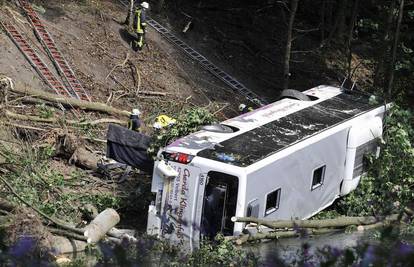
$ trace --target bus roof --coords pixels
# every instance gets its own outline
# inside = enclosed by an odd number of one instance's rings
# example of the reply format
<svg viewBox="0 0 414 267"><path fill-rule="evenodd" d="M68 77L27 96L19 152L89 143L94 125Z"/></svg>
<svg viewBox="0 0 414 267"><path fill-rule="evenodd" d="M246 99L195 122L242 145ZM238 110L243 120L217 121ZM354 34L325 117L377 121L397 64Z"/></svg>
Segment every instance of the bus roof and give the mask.
<svg viewBox="0 0 414 267"><path fill-rule="evenodd" d="M291 99L284 99L261 108L226 121L221 124L237 127L239 131L232 133L218 133L206 131L200 131L180 139L170 145L166 149L198 156L242 167L246 167L267 157L283 149L333 126L380 106L382 104L372 100L370 96L356 91L343 92L340 88L328 86L320 86L303 92L318 98L314 101L302 101Z"/></svg>

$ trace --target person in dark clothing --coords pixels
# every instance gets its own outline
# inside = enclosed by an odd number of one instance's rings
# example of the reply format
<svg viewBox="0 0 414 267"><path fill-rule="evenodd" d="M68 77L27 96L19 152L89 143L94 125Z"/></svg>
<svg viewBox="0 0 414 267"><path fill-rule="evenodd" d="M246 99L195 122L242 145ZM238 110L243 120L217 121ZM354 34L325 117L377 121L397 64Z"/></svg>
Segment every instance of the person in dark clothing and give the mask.
<svg viewBox="0 0 414 267"><path fill-rule="evenodd" d="M239 107L239 111L243 114L250 112L254 110L253 107L248 106L244 104L240 104Z"/></svg>
<svg viewBox="0 0 414 267"><path fill-rule="evenodd" d="M142 2L139 7L136 8L134 18L133 29L137 36L137 39L133 41L133 47L135 51L139 51L143 48L145 41L146 25L147 27L146 20L146 11L149 7L149 4L146 2Z"/></svg>
<svg viewBox="0 0 414 267"><path fill-rule="evenodd" d="M133 109L133 110L130 116L128 123L128 129L139 132L139 129L141 125L140 119L139 117L141 113L138 109Z"/></svg>

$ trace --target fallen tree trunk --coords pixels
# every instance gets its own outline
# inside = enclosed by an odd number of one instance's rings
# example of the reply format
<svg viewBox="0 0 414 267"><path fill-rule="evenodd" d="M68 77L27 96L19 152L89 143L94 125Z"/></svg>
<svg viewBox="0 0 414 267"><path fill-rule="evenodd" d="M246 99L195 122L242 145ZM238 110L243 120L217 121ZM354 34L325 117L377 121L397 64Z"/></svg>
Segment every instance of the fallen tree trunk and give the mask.
<svg viewBox="0 0 414 267"><path fill-rule="evenodd" d="M12 127L28 130L38 131L43 132L49 131L49 130L41 128L25 125L23 125L12 123L1 121L0 120L0 125L6 125Z"/></svg>
<svg viewBox="0 0 414 267"><path fill-rule="evenodd" d="M66 123L66 124L83 126L86 125L95 125L107 123L113 123L122 125L126 125L126 121L116 119L108 118L104 118L96 120L90 121L86 121L80 122L82 121L68 120L62 120L54 118L43 118L36 116L25 115L14 113L6 109L5 114L8 118L19 120L22 120L35 122L46 123L53 123L55 124L61 121Z"/></svg>
<svg viewBox="0 0 414 267"><path fill-rule="evenodd" d="M79 108L83 110L87 110L101 112L113 115L129 116L130 112L123 110L117 109L102 103L96 102L90 102L77 99L73 98L68 98L60 96L40 90L29 87L24 85L20 83L15 83L15 85L11 87L11 86L8 87L8 91L16 93L26 95L44 100L49 102L56 103L60 103L63 105L71 107L75 107Z"/></svg>
<svg viewBox="0 0 414 267"><path fill-rule="evenodd" d="M59 229L56 229L50 228L48 229L50 233L60 236L64 236L64 237L77 240L86 242L87 240L87 238L86 237L79 234L78 234L71 232Z"/></svg>
<svg viewBox="0 0 414 267"><path fill-rule="evenodd" d="M54 236L52 240L51 241L51 246L53 250L55 255L59 255L63 254L81 252L85 250L87 245L87 242L78 240L74 240L71 238L69 238L61 236Z"/></svg>
<svg viewBox="0 0 414 267"><path fill-rule="evenodd" d="M12 212L17 206L14 204L4 199L0 199L0 209L3 210L4 210L8 212Z"/></svg>
<svg viewBox="0 0 414 267"><path fill-rule="evenodd" d="M295 227L301 228L305 230L307 234L312 235L322 234L342 231L347 227L353 225L358 225L357 229L360 231L369 230L384 227L394 222L399 220L401 216L398 214L395 214L382 218L382 220L372 216L362 217L341 217L333 219L319 220L280 220L270 221L249 217L233 217L231 221L238 222L242 222L253 223L275 229L291 229ZM295 237L301 234L297 231L288 230L286 231L277 231L265 233L258 233L254 235L243 235L230 237L226 237L226 239L234 242L239 245L241 245L249 241L253 241L267 239L273 239Z"/></svg>
<svg viewBox="0 0 414 267"><path fill-rule="evenodd" d="M87 243L96 243L106 235L115 225L119 223L120 218L117 212L113 209L108 208L102 212L88 225L84 229L84 235L87 239Z"/></svg>
<svg viewBox="0 0 414 267"><path fill-rule="evenodd" d="M68 134L64 134L62 135L58 135L56 139L55 148L56 156L59 156L68 159L69 164L74 164L81 167L96 171L97 169L97 165L99 161L99 157L86 149L81 138L76 138L78 137Z"/></svg>
<svg viewBox="0 0 414 267"><path fill-rule="evenodd" d="M90 170L96 171L98 168L98 163L99 161L95 154L87 150L83 147L78 147L72 155L68 162L70 164L72 164L83 167Z"/></svg>
<svg viewBox="0 0 414 267"><path fill-rule="evenodd" d="M273 221L260 219L251 217L233 217L232 220L234 222L239 222L254 223L268 227L274 229L292 228L296 227L303 228L333 228L344 227L354 225L368 225L376 223L380 221L377 217L371 216L364 217L339 217L334 219L316 220L277 220ZM398 214L394 214L384 218L385 220L394 221L398 220Z"/></svg>
<svg viewBox="0 0 414 267"><path fill-rule="evenodd" d="M241 245L247 242L257 241L261 240L274 239L286 238L297 237L301 235L302 234L297 231L283 231L279 232L257 233L253 235L247 234L245 234L225 239L235 242L237 245ZM306 234L311 235L318 235L330 233L343 231L343 229L307 229L307 230Z"/></svg>

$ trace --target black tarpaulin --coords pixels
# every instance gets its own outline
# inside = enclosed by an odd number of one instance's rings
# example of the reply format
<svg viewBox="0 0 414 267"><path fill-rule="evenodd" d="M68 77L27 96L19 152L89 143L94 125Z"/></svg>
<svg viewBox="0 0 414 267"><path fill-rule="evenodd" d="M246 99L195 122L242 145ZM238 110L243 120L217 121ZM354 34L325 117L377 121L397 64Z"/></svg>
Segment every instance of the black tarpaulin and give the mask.
<svg viewBox="0 0 414 267"><path fill-rule="evenodd" d="M117 161L131 166L137 168L147 171L151 171L153 167L153 160L148 157L147 153L147 149L150 143L151 139L150 137L139 132L133 131L121 126L113 124L109 124L107 135L107 147L106 156Z"/></svg>

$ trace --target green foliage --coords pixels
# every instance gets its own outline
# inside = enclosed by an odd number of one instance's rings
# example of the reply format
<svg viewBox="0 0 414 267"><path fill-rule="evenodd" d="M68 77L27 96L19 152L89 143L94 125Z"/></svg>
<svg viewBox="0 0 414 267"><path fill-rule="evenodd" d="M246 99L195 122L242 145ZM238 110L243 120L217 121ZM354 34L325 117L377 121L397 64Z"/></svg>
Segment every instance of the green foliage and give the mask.
<svg viewBox="0 0 414 267"><path fill-rule="evenodd" d="M84 204L88 204L88 203L93 205L100 211L101 211L107 208L112 208L117 209L121 204L121 199L118 197L112 194L108 193L102 193L98 194L87 194L80 197L80 202Z"/></svg>
<svg viewBox="0 0 414 267"><path fill-rule="evenodd" d="M340 214L337 210L333 209L328 209L320 212L311 218L314 219L318 220L327 219L331 219L336 218L340 216Z"/></svg>
<svg viewBox="0 0 414 267"><path fill-rule="evenodd" d="M89 182L81 171L73 172L66 177L52 166L49 160L53 152L53 148L47 147L40 150L35 150L31 148L27 148L18 155L12 152L0 147L1 153L7 155L6 162L14 165L15 171L6 174L6 178L18 194L24 199L47 214L53 216L69 221L76 222L80 221L81 214L80 209L84 204L91 204L97 207L100 211L109 207L117 209L121 201L119 197L113 194L91 190L85 187ZM8 198L11 201L20 204L18 200L6 191L0 191L0 197Z"/></svg>
<svg viewBox="0 0 414 267"><path fill-rule="evenodd" d="M55 111L54 108L52 108L43 103L39 105L36 105L36 107L39 113L39 117L47 119L53 117Z"/></svg>
<svg viewBox="0 0 414 267"><path fill-rule="evenodd" d="M164 147L179 138L189 134L198 130L201 125L211 124L214 120L214 116L207 110L202 108L191 108L191 109L183 111L176 120L175 124L169 127L160 130L155 133L153 139L149 148L148 149L148 154L154 157L160 148Z"/></svg>
<svg viewBox="0 0 414 267"><path fill-rule="evenodd" d="M194 252L190 257L188 263L189 266L218 266L216 265L225 266L256 266L258 260L255 256L244 251L236 247L232 242L227 240L221 235L217 235L214 243L208 242L203 242L200 247L200 249Z"/></svg>
<svg viewBox="0 0 414 267"><path fill-rule="evenodd" d="M412 189L414 186L414 149L413 145L414 137L414 130L412 125L413 119L413 114L409 111L403 110L396 106L391 110L390 114L386 117L385 126L384 139L382 143L380 156L377 160L372 156L367 157L370 165L367 175L361 178L360 184L355 191L340 201L339 207L345 214L350 215L387 214L401 209L405 207L414 200L414 192Z"/></svg>

